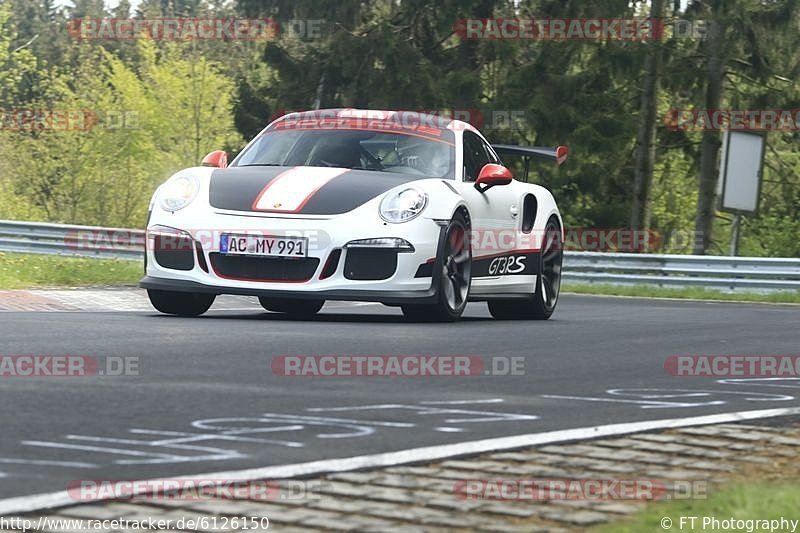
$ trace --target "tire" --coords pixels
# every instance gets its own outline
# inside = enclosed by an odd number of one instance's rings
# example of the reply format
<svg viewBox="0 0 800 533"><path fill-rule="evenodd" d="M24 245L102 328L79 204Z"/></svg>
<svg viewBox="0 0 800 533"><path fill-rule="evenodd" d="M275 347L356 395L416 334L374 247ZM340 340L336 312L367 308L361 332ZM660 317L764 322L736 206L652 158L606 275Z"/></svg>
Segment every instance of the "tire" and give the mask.
<svg viewBox="0 0 800 533"><path fill-rule="evenodd" d="M433 272L437 279L438 287L437 302L433 304L405 304L401 306L404 316L412 321L431 322L450 322L458 320L461 316L466 306L471 284L471 269L472 259L469 235L469 225L463 213L457 212L447 226L442 253L442 266L439 272Z"/></svg>
<svg viewBox="0 0 800 533"><path fill-rule="evenodd" d="M315 300L291 299L277 298L259 297L259 302L265 310L274 312L283 313L295 318L310 318L320 311L326 301L322 300Z"/></svg>
<svg viewBox="0 0 800 533"><path fill-rule="evenodd" d="M556 309L560 288L561 274L563 259L563 244L560 226L556 217L551 217L546 224L542 250L539 256L539 274L537 278L537 290L531 295L524 299L497 299L488 301L489 310L494 319L509 320L548 320Z"/></svg>
<svg viewBox="0 0 800 533"><path fill-rule="evenodd" d="M210 308L215 299L216 295L208 294L158 290L148 289L147 292L151 303L155 309L162 313L167 314L190 317L202 315Z"/></svg>

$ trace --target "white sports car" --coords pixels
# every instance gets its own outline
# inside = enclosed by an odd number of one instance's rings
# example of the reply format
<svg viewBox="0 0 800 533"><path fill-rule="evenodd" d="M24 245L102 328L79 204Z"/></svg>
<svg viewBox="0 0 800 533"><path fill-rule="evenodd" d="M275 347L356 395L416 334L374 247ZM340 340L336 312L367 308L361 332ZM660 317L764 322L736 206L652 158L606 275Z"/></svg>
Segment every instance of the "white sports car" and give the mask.
<svg viewBox="0 0 800 533"><path fill-rule="evenodd" d="M217 294L256 295L265 309L305 318L318 312L326 300L373 301L399 307L412 320L458 320L468 301L487 301L493 317L508 319L548 319L558 300L562 263L563 223L553 195L543 187L515 180L498 155L524 157L526 174L530 158L544 158L560 165L566 158L567 148L534 148L489 144L476 128L464 122L420 113L342 109L288 114L269 124L228 166L225 151L211 152L200 166L179 171L157 189L151 202L147 226L146 275L140 283L159 312L188 316L200 315L209 309Z"/></svg>

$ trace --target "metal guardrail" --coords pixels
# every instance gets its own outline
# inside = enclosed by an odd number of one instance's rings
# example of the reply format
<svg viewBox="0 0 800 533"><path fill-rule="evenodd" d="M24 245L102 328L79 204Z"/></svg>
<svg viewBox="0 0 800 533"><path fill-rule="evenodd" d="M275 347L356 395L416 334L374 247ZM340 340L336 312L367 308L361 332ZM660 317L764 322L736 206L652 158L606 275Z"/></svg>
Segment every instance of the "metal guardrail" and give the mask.
<svg viewBox="0 0 800 533"><path fill-rule="evenodd" d="M800 258L771 258L653 254L602 253L587 252L566 252L563 280L585 283L631 284L672 287L697 286L721 290L750 290L763 291L786 290L800 290Z"/></svg>
<svg viewBox="0 0 800 533"><path fill-rule="evenodd" d="M141 230L31 222L0 220L0 251L90 257L108 259L142 260L145 240L145 232Z"/></svg>
<svg viewBox="0 0 800 533"><path fill-rule="evenodd" d="M800 290L800 258L769 258L585 252L567 251L565 255L563 279L567 282L642 285L673 287L696 286L724 290L753 290L757 291ZM0 251L135 260L143 260L145 232L141 230L0 220Z"/></svg>

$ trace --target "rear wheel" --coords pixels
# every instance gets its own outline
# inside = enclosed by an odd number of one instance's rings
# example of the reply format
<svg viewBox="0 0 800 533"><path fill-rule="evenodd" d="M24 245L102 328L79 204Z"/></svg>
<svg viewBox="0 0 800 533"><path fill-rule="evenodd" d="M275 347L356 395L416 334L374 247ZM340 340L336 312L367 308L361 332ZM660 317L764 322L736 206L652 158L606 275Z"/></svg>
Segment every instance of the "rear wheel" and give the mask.
<svg viewBox="0 0 800 533"><path fill-rule="evenodd" d="M561 275L563 256L563 247L562 236L559 223L555 217L551 217L546 225L543 240L542 250L540 254L540 274L537 279L538 285L534 293L525 299L501 299L488 301L489 310L492 316L497 319L515 319L544 320L549 319L556 307L560 290Z"/></svg>
<svg viewBox="0 0 800 533"><path fill-rule="evenodd" d="M436 304L407 304L401 306L404 315L408 318L415 321L455 321L461 316L466 306L471 282L471 250L468 233L468 226L465 216L459 212L453 218L447 227L442 258L441 269L433 274L437 277L439 290Z"/></svg>
<svg viewBox="0 0 800 533"><path fill-rule="evenodd" d="M259 297L259 301L263 308L269 311L283 313L295 318L307 318L313 316L320 311L326 301L317 299L307 300L277 298Z"/></svg>
<svg viewBox="0 0 800 533"><path fill-rule="evenodd" d="M199 316L206 312L214 302L215 298L215 294L209 294L169 291L148 289L147 293L153 307L161 313L183 316Z"/></svg>

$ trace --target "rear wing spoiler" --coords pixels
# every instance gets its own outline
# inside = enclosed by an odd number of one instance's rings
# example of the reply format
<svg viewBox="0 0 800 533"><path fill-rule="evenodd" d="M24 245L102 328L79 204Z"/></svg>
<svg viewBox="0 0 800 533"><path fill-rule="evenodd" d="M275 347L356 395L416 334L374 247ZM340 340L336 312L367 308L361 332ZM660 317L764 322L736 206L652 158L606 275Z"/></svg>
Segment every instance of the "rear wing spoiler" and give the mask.
<svg viewBox="0 0 800 533"><path fill-rule="evenodd" d="M542 147L526 147L522 146L497 144L491 146L498 155L507 155L518 156L526 158L526 168L529 159L533 158L549 160L560 166L567 160L568 148L565 146L557 146L556 148Z"/></svg>
<svg viewBox="0 0 800 533"><path fill-rule="evenodd" d="M505 155L522 157L524 161L524 165L525 181L528 181L530 162L532 158L547 160L556 163L557 166L561 166L567 159L568 149L566 146L557 146L556 148L542 147L526 147L522 146L497 144L492 146L495 152L501 156Z"/></svg>

